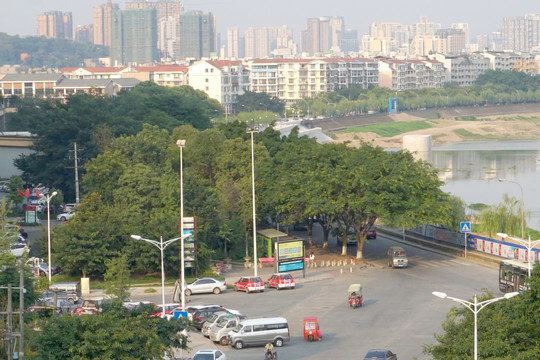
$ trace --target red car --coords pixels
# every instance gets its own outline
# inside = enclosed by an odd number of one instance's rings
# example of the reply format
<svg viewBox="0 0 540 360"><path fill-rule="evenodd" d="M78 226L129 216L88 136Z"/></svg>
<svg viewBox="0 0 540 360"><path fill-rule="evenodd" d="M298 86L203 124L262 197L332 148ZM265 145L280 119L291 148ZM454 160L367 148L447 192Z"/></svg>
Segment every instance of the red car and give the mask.
<svg viewBox="0 0 540 360"><path fill-rule="evenodd" d="M294 289L295 285L294 279L293 279L292 275L291 275L287 273L276 273L271 276L268 280L268 286L270 287L274 287L278 290L285 288L287 288Z"/></svg>
<svg viewBox="0 0 540 360"><path fill-rule="evenodd" d="M371 228L366 231L366 238L369 239L376 239L377 235L376 234L376 230L373 228Z"/></svg>
<svg viewBox="0 0 540 360"><path fill-rule="evenodd" d="M254 291L257 291L264 292L264 283L260 277L243 277L234 283L234 290L239 291L244 291L247 293Z"/></svg>

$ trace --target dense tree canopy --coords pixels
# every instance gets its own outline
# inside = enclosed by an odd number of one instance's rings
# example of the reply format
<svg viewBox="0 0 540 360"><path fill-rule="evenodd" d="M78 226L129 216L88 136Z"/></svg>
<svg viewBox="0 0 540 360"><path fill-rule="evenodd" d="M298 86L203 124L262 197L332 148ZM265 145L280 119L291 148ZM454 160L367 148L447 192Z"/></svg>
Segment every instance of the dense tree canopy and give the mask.
<svg viewBox="0 0 540 360"><path fill-rule="evenodd" d="M186 326L185 322L181 320L170 321L157 317L149 317L149 312L154 312L153 308L144 308L132 310L125 309L119 301L111 304L105 304L101 312L93 316L66 316L54 317L41 321L41 330L33 340L31 344L36 353L35 359L63 360L110 359L132 360L145 359L164 359L166 354L169 359L173 354L173 349L187 348L186 337L180 333Z"/></svg>
<svg viewBox="0 0 540 360"><path fill-rule="evenodd" d="M73 95L65 102L52 100L34 99L27 98L22 101L17 113L12 116L9 122L9 129L15 131L30 131L40 137L31 148L37 152L16 159L15 164L23 173L24 180L35 183L43 183L61 190L68 200L73 200L75 192L74 165L74 142L78 147L78 165L83 173L86 162L105 150L114 137L135 134L141 130L144 123L156 125L169 131L183 124L188 124L197 129L211 128L210 115L217 111L222 111L221 106L214 100L209 99L207 95L188 87L167 88L151 83L141 83L131 91L121 92L117 97L103 97L81 94Z"/></svg>
<svg viewBox="0 0 540 360"><path fill-rule="evenodd" d="M213 253L221 259L225 256L237 259L249 255L251 239L252 217L251 141L245 123L228 123L214 129L198 130L186 125L175 128L172 135L155 125L147 125L136 135L124 135L111 142L105 152L88 162L82 184L86 194L77 215L66 225L56 229L54 234L55 262L68 272L101 278L105 270L105 261L126 253L128 263L133 271L141 273L158 270L159 254L152 246L129 238L132 233L151 239L170 239L178 235L179 197L179 151L176 145L178 139L186 139L183 160L184 215L197 217L197 239L201 250L210 249L196 264L202 270L207 264L207 256ZM359 239L358 257L362 257L363 233L379 218L392 224L411 225L419 221L445 223L448 213L447 197L440 189L435 170L425 163L415 161L408 152L390 152L364 144L358 149L336 144L319 144L313 139L301 137L294 130L288 137L281 137L277 131L269 128L254 135L255 177L258 225L263 226L270 221L277 221L286 226L298 222L319 221L327 234L335 224L354 230ZM167 248L165 264L168 272L178 268L178 242Z"/></svg>

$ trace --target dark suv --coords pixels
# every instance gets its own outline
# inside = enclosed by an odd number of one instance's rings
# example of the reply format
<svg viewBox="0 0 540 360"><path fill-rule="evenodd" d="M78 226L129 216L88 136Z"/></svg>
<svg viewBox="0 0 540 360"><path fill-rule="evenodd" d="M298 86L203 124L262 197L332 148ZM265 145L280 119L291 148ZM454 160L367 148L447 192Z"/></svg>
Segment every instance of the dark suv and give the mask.
<svg viewBox="0 0 540 360"><path fill-rule="evenodd" d="M192 321L192 325L199 330L201 330L203 326L204 322L205 322L211 318L214 313L219 312L228 312L227 310L222 307L212 307L210 308L209 308L198 310L193 313Z"/></svg>

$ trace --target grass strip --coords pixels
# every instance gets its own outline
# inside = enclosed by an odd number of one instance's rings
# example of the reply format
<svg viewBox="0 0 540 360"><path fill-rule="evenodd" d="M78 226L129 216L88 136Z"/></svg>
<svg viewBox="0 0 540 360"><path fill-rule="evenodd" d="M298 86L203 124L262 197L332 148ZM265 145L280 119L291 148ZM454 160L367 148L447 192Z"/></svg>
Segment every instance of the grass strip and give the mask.
<svg viewBox="0 0 540 360"><path fill-rule="evenodd" d="M372 132L382 137L390 137L398 135L404 133L412 131L430 128L431 126L427 121L421 120L422 121L398 122L393 122L360 126L353 127L340 131L340 133L359 133Z"/></svg>

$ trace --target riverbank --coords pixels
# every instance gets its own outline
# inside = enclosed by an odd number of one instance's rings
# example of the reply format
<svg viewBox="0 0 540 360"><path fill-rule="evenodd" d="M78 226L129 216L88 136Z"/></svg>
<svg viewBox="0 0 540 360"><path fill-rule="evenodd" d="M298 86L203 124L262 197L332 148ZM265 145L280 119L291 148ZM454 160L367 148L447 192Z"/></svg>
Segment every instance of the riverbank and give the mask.
<svg viewBox="0 0 540 360"><path fill-rule="evenodd" d="M390 137L383 137L374 132L357 132L337 133L333 135L335 142L342 143L348 141L353 146L359 146L363 141L388 149L402 148L403 136L417 134L432 136L432 144L436 146L451 143L465 141L508 140L540 139L540 113L514 114L507 114L482 118L467 118L467 120L458 117L448 116L437 119L424 119L404 113L392 115L393 121L397 122L425 120L431 127L403 133Z"/></svg>

